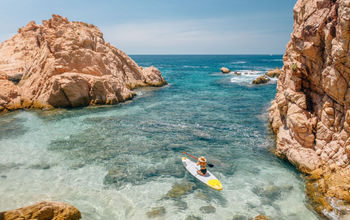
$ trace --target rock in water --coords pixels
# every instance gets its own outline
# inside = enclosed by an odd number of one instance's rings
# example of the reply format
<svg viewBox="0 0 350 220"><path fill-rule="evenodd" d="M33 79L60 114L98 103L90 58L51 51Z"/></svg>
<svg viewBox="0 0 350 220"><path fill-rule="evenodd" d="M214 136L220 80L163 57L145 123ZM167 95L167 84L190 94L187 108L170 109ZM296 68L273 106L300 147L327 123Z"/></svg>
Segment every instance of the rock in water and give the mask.
<svg viewBox="0 0 350 220"><path fill-rule="evenodd" d="M158 217L163 216L166 214L166 211L164 207L162 206L158 207L156 207L151 209L151 210L146 213L147 217L150 218L154 218Z"/></svg>
<svg viewBox="0 0 350 220"><path fill-rule="evenodd" d="M15 220L20 219L27 220L31 219L42 220L52 219L69 220L77 220L81 218L81 214L79 210L72 206L65 203L59 202L51 202L43 201L30 206L25 207L0 213L0 219L9 220Z"/></svg>
<svg viewBox="0 0 350 220"><path fill-rule="evenodd" d="M274 77L278 78L282 71L281 69L277 67L278 68L270 70L264 74L267 76L272 78L276 78Z"/></svg>
<svg viewBox="0 0 350 220"><path fill-rule="evenodd" d="M334 197L350 201L349 169L350 157L350 90L348 84L350 80L350 52L349 48L350 38L350 2L345 0L324 1L312 0L298 0L294 8L294 29L285 53L283 70L278 80L276 97L271 106L269 118L273 129L277 134L277 145L276 154L287 159L301 171L312 174L315 170L322 170L316 175L321 178L316 180L319 187L319 193L325 196Z"/></svg>
<svg viewBox="0 0 350 220"><path fill-rule="evenodd" d="M226 68L227 67L223 67L219 69L223 72L221 73L230 73L230 69Z"/></svg>
<svg viewBox="0 0 350 220"><path fill-rule="evenodd" d="M264 84L270 81L271 80L267 77L263 75L256 78L256 79L252 81L252 84Z"/></svg>
<svg viewBox="0 0 350 220"><path fill-rule="evenodd" d="M172 187L172 189L167 192L167 194L162 198L169 199L174 199L180 197L189 193L192 192L195 187L195 184L193 183L188 182L186 183L175 183Z"/></svg>
<svg viewBox="0 0 350 220"><path fill-rule="evenodd" d="M189 216L187 216L185 220L202 220L202 218L197 216L191 215Z"/></svg>
<svg viewBox="0 0 350 220"><path fill-rule="evenodd" d="M208 205L209 206L204 206L200 207L200 210L201 212L209 214L210 213L215 213L216 212L216 208L214 206Z"/></svg>
<svg viewBox="0 0 350 220"><path fill-rule="evenodd" d="M96 26L81 22L69 22L67 18L54 14L51 19L43 21L43 25L38 25L33 21L18 30L17 34L8 40L0 44L0 110L24 108L44 108L85 106L91 104L113 104L130 99L136 94L131 90L136 87L147 86L162 86L166 83L158 69L154 67L143 68L139 66L128 56L124 52L105 42L102 34ZM16 86L13 82L18 83Z"/></svg>
<svg viewBox="0 0 350 220"><path fill-rule="evenodd" d="M252 219L253 220L272 220L270 218L261 214Z"/></svg>

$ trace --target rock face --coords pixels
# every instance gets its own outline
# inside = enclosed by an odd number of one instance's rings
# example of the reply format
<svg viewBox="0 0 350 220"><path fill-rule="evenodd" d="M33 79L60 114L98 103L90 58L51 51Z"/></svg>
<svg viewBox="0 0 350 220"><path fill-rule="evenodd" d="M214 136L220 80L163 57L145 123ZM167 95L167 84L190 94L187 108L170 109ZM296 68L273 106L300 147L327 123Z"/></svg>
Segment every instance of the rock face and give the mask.
<svg viewBox="0 0 350 220"><path fill-rule="evenodd" d="M136 94L131 90L136 87L147 86L162 86L166 83L158 69L154 67L143 68L138 65L122 51L105 42L102 34L96 26L80 22L69 22L67 18L54 14L50 20L44 20L42 25L38 25L33 21L18 30L17 34L10 39L0 44L0 109L35 108L69 107L84 106L91 104L112 104L132 98Z"/></svg>
<svg viewBox="0 0 350 220"><path fill-rule="evenodd" d="M0 213L0 220L15 220L20 219L27 220L31 219L42 220L52 219L53 220L77 220L81 218L81 214L79 210L72 206L61 202L49 202L43 201L30 206L21 208Z"/></svg>
<svg viewBox="0 0 350 220"><path fill-rule="evenodd" d="M226 68L227 67L223 67L219 69L223 72L221 73L230 73L230 69Z"/></svg>
<svg viewBox="0 0 350 220"><path fill-rule="evenodd" d="M284 66L277 84L277 94L270 109L270 122L274 131L277 135L277 147L276 154L286 158L300 170L307 173L312 173L319 169L321 173L320 178L327 176L323 181L323 195L332 196L350 201L347 196L339 196L338 191L350 191L349 178L341 184L332 185L332 175L337 176L339 172L345 173L349 169L350 145L350 91L349 87L350 77L350 52L349 48L350 38L350 0L298 0L294 8L294 28L284 56Z"/></svg>

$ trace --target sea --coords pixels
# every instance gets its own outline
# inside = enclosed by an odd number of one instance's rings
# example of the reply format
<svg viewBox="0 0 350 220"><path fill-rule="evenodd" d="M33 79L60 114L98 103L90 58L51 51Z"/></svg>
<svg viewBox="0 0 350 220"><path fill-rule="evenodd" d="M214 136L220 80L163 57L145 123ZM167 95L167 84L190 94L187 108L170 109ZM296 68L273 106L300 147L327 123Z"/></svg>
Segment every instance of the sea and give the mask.
<svg viewBox="0 0 350 220"><path fill-rule="evenodd" d="M321 218L310 208L305 193L305 182L302 175L292 165L274 155L276 138L268 124L268 109L276 94L276 78L263 85L253 85L251 81L268 70L283 66L282 55L134 55L130 56L141 66L153 65L158 68L168 83L165 87L152 87L135 89L137 96L132 100L115 105L53 110L49 111L31 110L22 110L0 115L0 211L23 207L43 200L66 202L76 207L81 211L83 219L187 219L243 220L252 218L260 214L268 216L273 219L310 220ZM214 167L208 169L222 182L223 191L213 190L200 182L184 169L181 159L184 151L197 157L204 156ZM232 72L228 74L221 73L220 67L228 67Z"/></svg>

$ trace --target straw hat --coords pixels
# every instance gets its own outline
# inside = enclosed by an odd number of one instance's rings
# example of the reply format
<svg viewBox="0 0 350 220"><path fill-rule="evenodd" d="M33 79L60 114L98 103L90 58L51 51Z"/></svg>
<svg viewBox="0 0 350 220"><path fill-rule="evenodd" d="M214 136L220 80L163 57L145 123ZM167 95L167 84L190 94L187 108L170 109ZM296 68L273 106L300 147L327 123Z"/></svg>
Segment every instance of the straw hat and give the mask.
<svg viewBox="0 0 350 220"><path fill-rule="evenodd" d="M199 162L207 162L205 158L205 157L202 156L198 158Z"/></svg>

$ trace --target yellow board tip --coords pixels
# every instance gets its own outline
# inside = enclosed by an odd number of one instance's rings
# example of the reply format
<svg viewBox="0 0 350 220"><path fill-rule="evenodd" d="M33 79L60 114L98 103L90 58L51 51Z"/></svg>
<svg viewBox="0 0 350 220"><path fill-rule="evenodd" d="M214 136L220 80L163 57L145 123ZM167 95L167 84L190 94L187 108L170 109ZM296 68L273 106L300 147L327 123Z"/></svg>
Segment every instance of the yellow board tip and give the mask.
<svg viewBox="0 0 350 220"><path fill-rule="evenodd" d="M219 191L221 191L223 189L222 185L219 180L215 179L212 179L208 181L207 184L208 186Z"/></svg>

